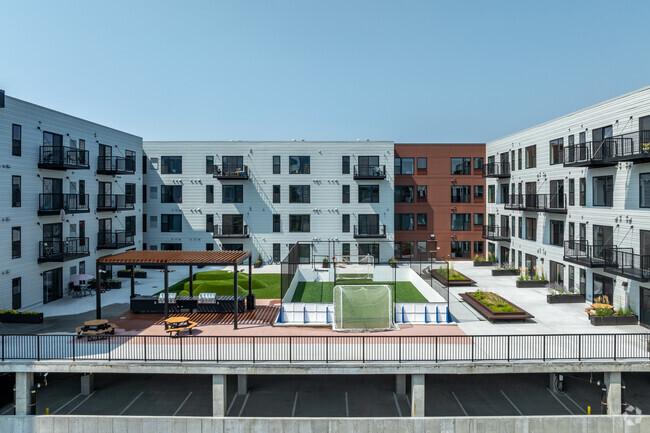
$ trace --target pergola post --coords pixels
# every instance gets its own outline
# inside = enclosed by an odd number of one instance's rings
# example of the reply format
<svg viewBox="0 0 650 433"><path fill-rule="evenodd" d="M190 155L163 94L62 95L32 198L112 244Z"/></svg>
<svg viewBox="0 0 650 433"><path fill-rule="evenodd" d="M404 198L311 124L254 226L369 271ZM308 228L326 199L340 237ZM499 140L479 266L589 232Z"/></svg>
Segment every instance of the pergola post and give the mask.
<svg viewBox="0 0 650 433"><path fill-rule="evenodd" d="M192 297L193 297L193 267L191 264L189 267L189 296Z"/></svg>
<svg viewBox="0 0 650 433"><path fill-rule="evenodd" d="M131 282L130 280L131 286L131 299L135 297L135 266L130 266L131 274Z"/></svg>
<svg viewBox="0 0 650 433"><path fill-rule="evenodd" d="M168 282L168 266L164 266L164 302L165 300L164 309L164 316L166 320L169 316L169 310L168 303L169 299Z"/></svg>
<svg viewBox="0 0 650 433"><path fill-rule="evenodd" d="M236 330L238 326L238 267L236 262L234 265L234 321L234 329Z"/></svg>
<svg viewBox="0 0 650 433"><path fill-rule="evenodd" d="M248 261L248 276L249 280L248 285L248 290L249 292L247 298L247 309L250 310L254 310L255 306L255 301L254 296L252 293L252 256L249 256Z"/></svg>
<svg viewBox="0 0 650 433"><path fill-rule="evenodd" d="M96 319L101 319L101 276L100 272L101 268L99 263L97 261L96 264L96 279L95 277L96 283Z"/></svg>

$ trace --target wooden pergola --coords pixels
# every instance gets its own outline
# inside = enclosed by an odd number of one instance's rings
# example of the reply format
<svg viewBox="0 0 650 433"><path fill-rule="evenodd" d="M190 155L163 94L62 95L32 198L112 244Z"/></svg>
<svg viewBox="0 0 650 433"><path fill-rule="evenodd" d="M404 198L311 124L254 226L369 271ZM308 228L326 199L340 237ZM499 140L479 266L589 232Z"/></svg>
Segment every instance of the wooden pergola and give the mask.
<svg viewBox="0 0 650 433"><path fill-rule="evenodd" d="M164 288L165 298L164 313L166 319L169 315L169 286L168 275L170 266L189 266L189 288L190 296L193 296L193 266L234 266L234 329L237 329L238 301L238 266L248 260L249 293L249 298L252 297L252 263L250 251L168 251L133 250L100 258L96 260L96 315L97 319L101 319L101 271L104 266L121 265L128 266L131 270L131 298L135 297L135 266L142 265L154 266L164 269Z"/></svg>

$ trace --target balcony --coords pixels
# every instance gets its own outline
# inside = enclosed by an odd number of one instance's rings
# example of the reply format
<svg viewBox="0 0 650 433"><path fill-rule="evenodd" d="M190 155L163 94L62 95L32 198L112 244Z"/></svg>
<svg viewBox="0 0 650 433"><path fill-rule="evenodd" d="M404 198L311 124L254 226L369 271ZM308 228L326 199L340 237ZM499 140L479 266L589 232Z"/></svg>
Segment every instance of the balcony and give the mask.
<svg viewBox="0 0 650 433"><path fill-rule="evenodd" d="M591 168L612 166L616 165L616 161L609 160L608 156L611 152L611 149L616 147L616 139L607 139L602 141L582 143L568 146L564 148L564 158L563 163L564 167L593 167Z"/></svg>
<svg viewBox="0 0 650 433"><path fill-rule="evenodd" d="M133 158L129 158L117 156L99 156L98 159L97 174L117 175L122 174L135 174L135 161Z"/></svg>
<svg viewBox="0 0 650 433"><path fill-rule="evenodd" d="M98 242L97 249L117 249L136 245L135 244L134 239L134 234L129 231L100 231L98 234Z"/></svg>
<svg viewBox="0 0 650 433"><path fill-rule="evenodd" d="M135 201L133 196L124 194L99 194L98 196L97 211L110 211L133 210L135 207Z"/></svg>
<svg viewBox="0 0 650 433"><path fill-rule="evenodd" d="M354 180L380 180L386 178L386 170L385 165L354 165Z"/></svg>
<svg viewBox="0 0 650 433"><path fill-rule="evenodd" d="M622 248L613 247L604 249L604 271L613 274L629 278L641 282L645 282L650 281L650 255L643 255L635 254L633 248Z"/></svg>
<svg viewBox="0 0 650 433"><path fill-rule="evenodd" d="M485 239L495 241L510 241L510 232L508 226L502 227L498 226L494 226L484 225L483 230L482 237Z"/></svg>
<svg viewBox="0 0 650 433"><path fill-rule="evenodd" d="M58 215L62 210L66 213L84 213L89 212L89 198L88 194L39 194L39 202L38 215Z"/></svg>
<svg viewBox="0 0 650 433"><path fill-rule="evenodd" d="M83 257L89 256L89 241L87 237L83 238L75 238L69 237L65 240L59 239L50 239L39 242L39 250L38 263L55 262L62 262Z"/></svg>
<svg viewBox="0 0 650 433"><path fill-rule="evenodd" d="M386 238L386 226L381 224L375 224L371 225L354 225L354 238Z"/></svg>
<svg viewBox="0 0 650 433"><path fill-rule="evenodd" d="M502 161L500 162L490 162L483 165L482 175L483 177L500 178L510 178L510 167L508 161Z"/></svg>
<svg viewBox="0 0 650 433"><path fill-rule="evenodd" d="M247 225L239 224L232 225L214 225L213 238L250 238L249 230Z"/></svg>
<svg viewBox="0 0 650 433"><path fill-rule="evenodd" d="M215 165L213 175L213 177L222 180L248 180L249 176L248 165L229 165Z"/></svg>
<svg viewBox="0 0 650 433"><path fill-rule="evenodd" d="M590 268L603 267L605 263L604 249L612 247L597 245L589 245L588 241L578 240L569 240L564 242L564 255L563 257L565 261Z"/></svg>
<svg viewBox="0 0 650 433"><path fill-rule="evenodd" d="M60 170L75 169L89 169L89 152L86 150L81 150L76 148L60 146L40 146L39 151L39 157L38 168Z"/></svg>
<svg viewBox="0 0 650 433"><path fill-rule="evenodd" d="M607 149L608 153L606 155L607 160L616 162L623 161L629 161L637 163L641 163L650 162L650 130L644 130L618 136L613 138L611 146Z"/></svg>
<svg viewBox="0 0 650 433"><path fill-rule="evenodd" d="M505 204L505 209L537 212L558 213L567 214L567 207L566 196L563 194L513 194L508 197L508 201Z"/></svg>

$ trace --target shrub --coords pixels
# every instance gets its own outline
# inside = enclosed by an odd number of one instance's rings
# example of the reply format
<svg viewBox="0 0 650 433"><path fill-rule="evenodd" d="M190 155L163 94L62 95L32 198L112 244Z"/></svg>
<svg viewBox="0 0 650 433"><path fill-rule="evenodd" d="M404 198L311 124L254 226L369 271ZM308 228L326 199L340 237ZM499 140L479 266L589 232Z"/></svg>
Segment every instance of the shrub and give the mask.
<svg viewBox="0 0 650 433"><path fill-rule="evenodd" d="M227 271L208 271L197 273L194 277L195 280L223 280L232 279L232 273Z"/></svg>
<svg viewBox="0 0 650 433"><path fill-rule="evenodd" d="M5 310L0 310L0 314L17 314L32 315L36 315L41 314L40 312L32 311L25 311L21 312L17 310L9 309L3 309Z"/></svg>
<svg viewBox="0 0 650 433"><path fill-rule="evenodd" d="M598 316L605 316L603 317L613 316L614 314L614 310L609 308L596 308L595 311L595 315Z"/></svg>
<svg viewBox="0 0 650 433"><path fill-rule="evenodd" d="M623 307L616 311L616 315L621 316L630 316L634 315L632 311L629 306L625 306L627 307Z"/></svg>
<svg viewBox="0 0 650 433"><path fill-rule="evenodd" d="M474 257L473 261L478 262L484 262L487 260L483 257L478 255Z"/></svg>
<svg viewBox="0 0 650 433"><path fill-rule="evenodd" d="M473 297L489 308L493 311L498 312L513 312L518 310L513 306L493 293L477 290L471 294Z"/></svg>
<svg viewBox="0 0 650 433"><path fill-rule="evenodd" d="M489 252L488 253L488 261L492 262L496 262L497 260L496 256L493 254Z"/></svg>
<svg viewBox="0 0 650 433"><path fill-rule="evenodd" d="M178 292L178 296L189 296L189 291L185 290L180 290L182 291ZM195 293L194 293L195 295L197 294Z"/></svg>

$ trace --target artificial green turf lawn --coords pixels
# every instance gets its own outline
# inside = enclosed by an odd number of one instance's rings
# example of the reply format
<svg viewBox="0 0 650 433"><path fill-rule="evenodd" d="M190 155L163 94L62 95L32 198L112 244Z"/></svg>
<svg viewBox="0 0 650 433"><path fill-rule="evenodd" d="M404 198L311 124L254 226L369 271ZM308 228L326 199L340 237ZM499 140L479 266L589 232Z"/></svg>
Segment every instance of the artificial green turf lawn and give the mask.
<svg viewBox="0 0 650 433"><path fill-rule="evenodd" d="M280 299L281 285L281 274L253 274L253 282L260 281L267 285L262 288L253 288L253 292L257 299ZM232 274L225 279L223 273L227 273L227 271L208 271L195 274L195 282L205 281L204 278L214 275L218 281L230 281L231 286L233 282ZM168 287L170 292L178 293L184 289L185 284L189 282L189 278L186 278ZM240 273L238 277L238 286L247 292L248 288L248 275ZM214 281L211 277L208 281ZM233 290L227 294L231 295ZM202 275L201 277L197 278L198 275Z"/></svg>
<svg viewBox="0 0 650 433"><path fill-rule="evenodd" d="M366 285L370 284L387 285L391 287L393 299L397 302L427 302L427 300L410 281L397 281L397 298L395 298L395 289L392 282L366 282L340 281L335 284L334 282L299 282L291 302L320 303L333 303L333 289L335 285L346 285L361 284Z"/></svg>

